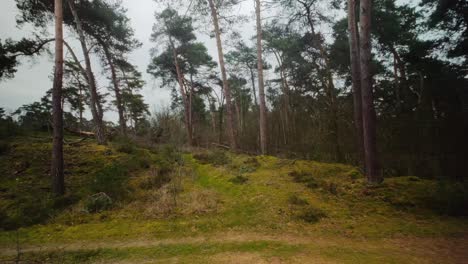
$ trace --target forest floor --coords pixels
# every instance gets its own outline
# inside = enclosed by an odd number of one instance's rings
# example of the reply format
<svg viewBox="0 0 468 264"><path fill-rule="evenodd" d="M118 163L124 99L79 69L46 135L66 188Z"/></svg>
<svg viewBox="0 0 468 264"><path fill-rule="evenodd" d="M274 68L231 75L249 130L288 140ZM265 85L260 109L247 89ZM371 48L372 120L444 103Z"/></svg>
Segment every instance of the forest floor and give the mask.
<svg viewBox="0 0 468 264"><path fill-rule="evenodd" d="M180 153L169 147L140 148L128 143L112 143L107 146L98 146L90 140L81 142L74 138L67 138L66 153L66 168L67 196L59 201L50 197L48 170L50 142L39 136L17 138L9 142L0 155L0 247L0 263L14 263L18 259L24 263L468 263L468 218L458 216L461 204L456 203L461 185L442 185L435 181L410 176L389 178L381 186L368 187L358 169L347 165L283 159L267 156L249 156L213 150L196 150ZM105 192L112 201L91 199L89 195Z"/></svg>

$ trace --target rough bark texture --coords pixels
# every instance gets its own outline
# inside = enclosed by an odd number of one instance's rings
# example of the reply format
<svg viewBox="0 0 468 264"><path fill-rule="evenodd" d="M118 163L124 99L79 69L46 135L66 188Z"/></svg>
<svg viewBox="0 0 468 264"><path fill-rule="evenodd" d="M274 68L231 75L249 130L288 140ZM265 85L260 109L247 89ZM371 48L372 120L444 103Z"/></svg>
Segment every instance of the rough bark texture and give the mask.
<svg viewBox="0 0 468 264"><path fill-rule="evenodd" d="M96 138L99 144L106 144L105 131L102 119L103 117L103 112L101 104L99 100L99 96L97 92L97 88L91 66L91 62L88 51L83 29L82 30L81 22L77 13L73 0L67 0L71 11L75 21L77 33L78 33L85 61L86 69L86 76L90 90L91 100L91 111L96 128Z"/></svg>
<svg viewBox="0 0 468 264"><path fill-rule="evenodd" d="M352 86L353 91L354 111L354 117L357 140L357 146L359 158L360 163L362 168L365 168L363 132L362 110L361 85L360 76L361 76L359 59L360 59L359 45L357 24L356 17L356 6L357 8L356 0L348 0L348 26L350 37L349 35L350 57L351 64Z"/></svg>
<svg viewBox="0 0 468 264"><path fill-rule="evenodd" d="M63 9L62 0L55 0L55 64L53 88L52 94L53 118L53 137L52 160L51 166L52 186L53 191L56 195L60 196L65 193L63 151L63 114L61 100L62 96L63 76Z"/></svg>
<svg viewBox="0 0 468 264"><path fill-rule="evenodd" d="M263 72L262 49L262 34L260 0L256 0L256 17L257 39L257 59L258 81L259 94L260 108L260 142L261 152L264 156L267 152L267 115L265 98L264 85Z"/></svg>
<svg viewBox="0 0 468 264"><path fill-rule="evenodd" d="M223 86L224 93L226 100L227 123L229 142L230 140L230 146L233 151L237 150L237 139L236 141L237 133L236 128L234 120L234 116L231 98L231 92L228 84L227 77L224 60L224 56L221 39L218 18L217 10L214 4L213 0L208 0L211 12L211 15L213 20L214 30L216 38L217 47L218 53L219 64L221 71Z"/></svg>
<svg viewBox="0 0 468 264"><path fill-rule="evenodd" d="M371 12L372 0L361 0L360 5L360 58L361 80L363 115L363 127L364 145L366 165L366 173L367 179L370 184L377 184L383 181L379 171L376 142L376 117L373 100L371 67Z"/></svg>

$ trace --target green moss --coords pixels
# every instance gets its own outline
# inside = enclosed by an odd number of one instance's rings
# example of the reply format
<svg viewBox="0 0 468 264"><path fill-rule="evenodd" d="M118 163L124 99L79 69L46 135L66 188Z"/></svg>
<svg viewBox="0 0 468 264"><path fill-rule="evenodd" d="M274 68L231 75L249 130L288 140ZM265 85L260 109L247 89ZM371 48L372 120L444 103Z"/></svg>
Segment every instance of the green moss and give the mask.
<svg viewBox="0 0 468 264"><path fill-rule="evenodd" d="M52 251L33 254L29 253L23 257L27 259L44 262L77 263L85 263L103 261L118 261L131 260L133 261L145 259L158 259L176 257L180 260L189 260L196 255L207 257L221 253L246 253L253 252L267 254L271 256L281 256L299 252L301 250L299 245L288 245L276 242L262 241L251 241L253 242L203 243L197 243L165 244L156 246L142 247L110 248L87 250L65 251Z"/></svg>
<svg viewBox="0 0 468 264"><path fill-rule="evenodd" d="M58 209L55 201L49 205L44 197L44 207L37 203L49 192L48 157L50 143L19 140L11 143L12 149L0 159L0 171L8 177L0 178L0 218L13 219L14 202L28 198L24 205L37 205L37 209L25 206L24 213L35 209L47 213L44 220L34 220L19 231L21 242L27 245L96 241L131 241L143 239L153 240L166 238L176 240L186 237L195 236L204 238L230 232L275 235L291 234L312 237L323 237L327 240L344 237L356 240L372 239L378 242L392 237L447 237L467 232L468 223L464 217L451 217L449 213L439 212L433 208L450 208L450 202L464 199L466 191L464 186L448 185L444 187L435 181L409 177L388 178L382 185L370 187L365 184L365 180L355 167L339 164L326 164L308 161L278 159L270 156L254 157L229 153L219 162L210 156L209 160L188 154L181 155L177 149L167 146L149 150L137 147L130 153L118 152L113 145L100 147L91 141L66 150L67 192L71 194L70 201ZM273 246L268 241L267 246L239 242L234 246L217 246L213 243L195 244L176 243L172 248L152 249L141 248L89 250L82 252L65 252L69 262L104 261L143 259L153 256L167 258L178 257L207 263L207 255L235 251L244 245L267 259L277 251L288 251L290 245ZM398 252L399 256L391 257L385 250L347 247L341 251L331 245L317 255L343 263L357 263L360 258L372 264L386 258L397 261L404 252ZM83 210L83 200L97 192L105 192L116 202L114 207L90 215ZM0 245L14 246L15 231L1 231ZM171 207L165 214L151 214L151 208L166 205ZM248 184L237 184L230 180L239 176L248 178ZM317 246L306 245L313 253ZM32 197L24 196L23 192L36 194ZM196 199L204 202L208 200L215 202L203 204ZM454 203L453 208L459 208L460 204ZM21 195L15 196L18 187ZM240 252L251 252L245 248Z"/></svg>

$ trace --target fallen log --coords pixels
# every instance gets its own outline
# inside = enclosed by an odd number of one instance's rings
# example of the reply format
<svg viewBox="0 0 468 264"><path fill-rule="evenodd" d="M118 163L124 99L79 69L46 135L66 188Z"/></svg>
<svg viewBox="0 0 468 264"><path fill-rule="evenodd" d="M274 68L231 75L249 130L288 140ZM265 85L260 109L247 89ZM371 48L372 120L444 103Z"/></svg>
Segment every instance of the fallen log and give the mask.
<svg viewBox="0 0 468 264"><path fill-rule="evenodd" d="M78 131L67 128L64 128L64 130L72 134L77 135L84 137L94 137L95 135L95 133L94 132L84 131Z"/></svg>

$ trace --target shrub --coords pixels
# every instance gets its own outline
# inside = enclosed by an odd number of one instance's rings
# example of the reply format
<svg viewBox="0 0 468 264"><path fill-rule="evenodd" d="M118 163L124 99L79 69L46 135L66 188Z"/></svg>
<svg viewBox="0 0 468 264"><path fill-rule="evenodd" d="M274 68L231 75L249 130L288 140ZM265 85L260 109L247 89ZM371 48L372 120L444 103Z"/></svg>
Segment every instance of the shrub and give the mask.
<svg viewBox="0 0 468 264"><path fill-rule="evenodd" d="M256 169L253 167L246 165L241 165L239 168L239 174L242 174L255 172Z"/></svg>
<svg viewBox="0 0 468 264"><path fill-rule="evenodd" d="M350 179L355 180L359 178L362 178L363 176L360 171L356 169L353 169L346 173L346 174Z"/></svg>
<svg viewBox="0 0 468 264"><path fill-rule="evenodd" d="M260 168L260 163L258 161L256 157L251 157L246 160L245 160L244 164L253 169L254 170L256 170L259 166Z"/></svg>
<svg viewBox="0 0 468 264"><path fill-rule="evenodd" d="M3 211L0 215L0 228L7 230L11 230L26 226L42 223L48 219L54 214L54 200L48 195L44 197L39 198L33 195L25 193L19 193L17 199L7 207L1 208L0 212Z"/></svg>
<svg viewBox="0 0 468 264"><path fill-rule="evenodd" d="M2 155L7 154L10 150L11 148L9 143L5 142L0 142L0 155Z"/></svg>
<svg viewBox="0 0 468 264"><path fill-rule="evenodd" d="M140 188L145 189L149 189L160 188L165 184L171 181L171 174L165 171L162 171L158 168L152 168L148 176L143 178L139 185Z"/></svg>
<svg viewBox="0 0 468 264"><path fill-rule="evenodd" d="M124 191L124 187L127 180L127 170L123 165L115 164L104 168L97 172L89 187L91 193L98 193L103 192L115 199L118 197L121 197L125 195Z"/></svg>
<svg viewBox="0 0 468 264"><path fill-rule="evenodd" d="M314 189L319 187L319 182L313 177L311 173L304 172L300 171L293 171L289 173L289 176L291 176L295 182L304 183L305 183L308 188Z"/></svg>
<svg viewBox="0 0 468 264"><path fill-rule="evenodd" d="M86 211L90 213L95 213L103 211L108 209L111 208L112 204L112 199L106 194L102 192L91 195L87 198L84 206Z"/></svg>
<svg viewBox="0 0 468 264"><path fill-rule="evenodd" d="M135 144L130 138L126 137L117 137L114 141L116 148L117 151L120 152L129 154L133 153L136 149L136 145Z"/></svg>
<svg viewBox="0 0 468 264"><path fill-rule="evenodd" d="M326 216L326 215L321 209L311 206L309 206L306 208L298 214L299 219L300 219L308 223L316 223Z"/></svg>
<svg viewBox="0 0 468 264"><path fill-rule="evenodd" d="M120 152L130 154L134 152L135 150L135 146L131 143L124 143L122 144L118 144L116 148L117 151Z"/></svg>
<svg viewBox="0 0 468 264"><path fill-rule="evenodd" d="M182 163L183 161L182 156L179 150L173 145L165 145L161 148L160 153L164 158L166 160L170 163L172 164L175 163Z"/></svg>
<svg viewBox="0 0 468 264"><path fill-rule="evenodd" d="M288 201L290 204L300 206L304 206L309 204L308 201L304 199L299 197L295 194L293 194L289 196Z"/></svg>
<svg viewBox="0 0 468 264"><path fill-rule="evenodd" d="M428 204L432 210L438 213L443 215L456 216L468 216L468 189L466 184L460 183L451 183L442 181L438 185L434 195L428 200Z"/></svg>
<svg viewBox="0 0 468 264"><path fill-rule="evenodd" d="M219 150L214 150L216 151L212 151L204 153L195 154L194 157L196 159L201 163L204 164L212 164L216 166L220 166L228 164L231 162L229 157L228 156L225 151Z"/></svg>
<svg viewBox="0 0 468 264"><path fill-rule="evenodd" d="M326 189L329 193L334 195L338 195L338 184L334 182L327 182L326 185Z"/></svg>
<svg viewBox="0 0 468 264"><path fill-rule="evenodd" d="M231 182L235 184L245 184L248 180L248 178L244 176L240 175L238 175L234 177L229 180Z"/></svg>

